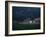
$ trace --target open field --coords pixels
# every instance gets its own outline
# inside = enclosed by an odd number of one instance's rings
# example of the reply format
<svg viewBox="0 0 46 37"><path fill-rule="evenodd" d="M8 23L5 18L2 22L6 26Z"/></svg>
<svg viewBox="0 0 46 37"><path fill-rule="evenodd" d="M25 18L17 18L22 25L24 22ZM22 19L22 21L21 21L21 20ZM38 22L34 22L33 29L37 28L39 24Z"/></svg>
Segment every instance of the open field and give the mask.
<svg viewBox="0 0 46 37"><path fill-rule="evenodd" d="M40 24L19 24L15 23L17 24L14 23L13 28L13 30L29 30L36 29L40 29Z"/></svg>

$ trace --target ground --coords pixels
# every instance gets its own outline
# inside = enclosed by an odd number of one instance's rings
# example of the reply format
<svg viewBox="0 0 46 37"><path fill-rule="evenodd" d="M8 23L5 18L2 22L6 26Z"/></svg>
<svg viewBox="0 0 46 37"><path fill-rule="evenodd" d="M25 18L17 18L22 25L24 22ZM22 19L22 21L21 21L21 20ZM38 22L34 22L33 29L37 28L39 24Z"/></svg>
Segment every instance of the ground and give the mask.
<svg viewBox="0 0 46 37"><path fill-rule="evenodd" d="M13 30L29 30L36 29L40 29L40 24L16 24L18 23L15 24L14 22L13 26Z"/></svg>

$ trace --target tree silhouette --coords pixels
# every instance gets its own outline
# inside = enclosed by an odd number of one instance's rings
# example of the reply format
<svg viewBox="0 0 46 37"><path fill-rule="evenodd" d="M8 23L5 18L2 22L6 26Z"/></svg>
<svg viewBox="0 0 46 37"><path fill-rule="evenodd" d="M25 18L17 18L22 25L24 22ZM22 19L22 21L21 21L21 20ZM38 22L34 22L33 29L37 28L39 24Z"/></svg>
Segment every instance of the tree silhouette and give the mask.
<svg viewBox="0 0 46 37"><path fill-rule="evenodd" d="M34 18L34 10L31 14L31 19L33 24Z"/></svg>

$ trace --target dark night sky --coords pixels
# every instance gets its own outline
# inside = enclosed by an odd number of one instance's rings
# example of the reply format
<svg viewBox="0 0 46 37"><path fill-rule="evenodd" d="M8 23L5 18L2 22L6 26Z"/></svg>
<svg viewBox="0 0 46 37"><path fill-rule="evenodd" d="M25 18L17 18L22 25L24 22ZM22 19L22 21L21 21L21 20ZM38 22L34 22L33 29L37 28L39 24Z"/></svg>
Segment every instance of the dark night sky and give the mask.
<svg viewBox="0 0 46 37"><path fill-rule="evenodd" d="M15 20L19 21L23 20L27 18L32 18L32 16L35 18L40 17L40 8L32 7L13 7L13 20Z"/></svg>

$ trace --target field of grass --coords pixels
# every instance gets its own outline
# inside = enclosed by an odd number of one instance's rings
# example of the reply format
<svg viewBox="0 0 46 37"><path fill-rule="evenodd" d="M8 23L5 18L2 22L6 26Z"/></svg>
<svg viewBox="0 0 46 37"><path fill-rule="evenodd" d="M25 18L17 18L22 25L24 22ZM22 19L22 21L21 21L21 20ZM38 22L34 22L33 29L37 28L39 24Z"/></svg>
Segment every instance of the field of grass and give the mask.
<svg viewBox="0 0 46 37"><path fill-rule="evenodd" d="M15 24L14 22L13 27L12 29L15 30L29 30L36 29L40 29L40 24L16 24L18 23Z"/></svg>

